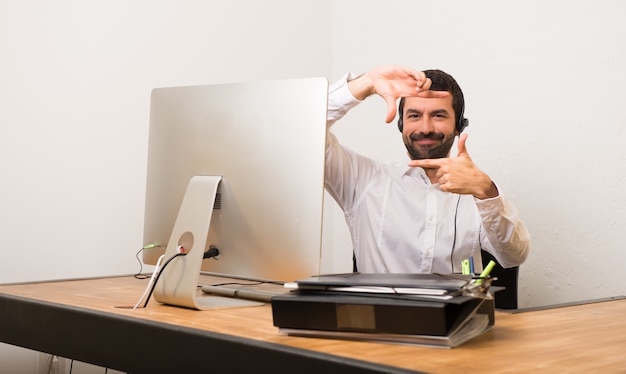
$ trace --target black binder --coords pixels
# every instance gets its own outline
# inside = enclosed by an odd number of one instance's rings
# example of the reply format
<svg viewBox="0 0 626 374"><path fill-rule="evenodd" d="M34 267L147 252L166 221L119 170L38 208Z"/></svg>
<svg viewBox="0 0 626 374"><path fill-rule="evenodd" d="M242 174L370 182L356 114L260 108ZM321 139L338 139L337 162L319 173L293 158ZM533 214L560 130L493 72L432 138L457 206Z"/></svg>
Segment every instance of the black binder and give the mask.
<svg viewBox="0 0 626 374"><path fill-rule="evenodd" d="M314 277L297 282L291 287L297 289L287 294L272 297L272 309L274 324L283 333L291 335L386 341L444 347L455 347L488 330L494 323L494 299L488 294L484 297L462 296L460 291L467 281L429 274L348 274ZM418 294L378 293L360 292L370 286L381 287L441 290L442 296L432 296L429 290L423 297ZM345 291L345 286L358 288L359 292Z"/></svg>

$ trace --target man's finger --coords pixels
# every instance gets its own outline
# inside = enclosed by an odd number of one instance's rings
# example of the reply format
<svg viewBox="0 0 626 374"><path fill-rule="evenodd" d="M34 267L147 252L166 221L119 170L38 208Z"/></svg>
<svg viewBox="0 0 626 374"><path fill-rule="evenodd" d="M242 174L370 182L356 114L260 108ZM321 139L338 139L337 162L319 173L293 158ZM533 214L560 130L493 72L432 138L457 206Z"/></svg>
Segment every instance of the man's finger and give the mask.
<svg viewBox="0 0 626 374"><path fill-rule="evenodd" d="M411 160L408 165L412 167L419 167L427 169L433 169L438 168L442 166L442 162L446 161L445 160L439 159L423 159L421 160Z"/></svg>
<svg viewBox="0 0 626 374"><path fill-rule="evenodd" d="M396 115L397 110L396 107L396 102L395 98L391 97L385 97L385 100L387 104L388 108L386 119L385 118L386 123L388 123L392 122Z"/></svg>
<svg viewBox="0 0 626 374"><path fill-rule="evenodd" d="M421 87L420 85L421 90L429 90L432 84L432 80L428 78L427 78L421 82ZM418 82L419 84L419 81Z"/></svg>
<svg viewBox="0 0 626 374"><path fill-rule="evenodd" d="M465 155L469 155L467 151L465 143L468 136L468 134L463 134L459 137L458 144L458 154L457 156Z"/></svg>
<svg viewBox="0 0 626 374"><path fill-rule="evenodd" d="M425 90L417 93L415 96L419 97L428 98L444 98L451 94L450 93L446 91L441 91Z"/></svg>

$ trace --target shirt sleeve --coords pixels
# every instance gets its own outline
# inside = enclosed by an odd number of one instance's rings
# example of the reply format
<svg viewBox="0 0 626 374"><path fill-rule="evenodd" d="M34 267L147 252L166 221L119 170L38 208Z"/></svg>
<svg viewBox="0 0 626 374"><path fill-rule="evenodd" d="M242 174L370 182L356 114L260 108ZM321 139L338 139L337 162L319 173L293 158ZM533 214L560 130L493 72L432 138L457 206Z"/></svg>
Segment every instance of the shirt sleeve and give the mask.
<svg viewBox="0 0 626 374"><path fill-rule="evenodd" d="M500 265L506 268L511 267L518 266L526 260L531 249L529 233L519 217L516 207L500 194L498 197L483 200L475 199L477 207L482 219L484 233L486 240L482 242L483 248L494 256Z"/></svg>
<svg viewBox="0 0 626 374"><path fill-rule="evenodd" d="M346 73L341 79L329 86L327 121L327 128L330 128L333 124L344 116L353 108L362 102L355 98L350 91L348 87L348 81L356 77L351 73Z"/></svg>
<svg viewBox="0 0 626 374"><path fill-rule="evenodd" d="M362 185L377 168L376 163L369 159L341 145L330 129L335 122L342 118L353 108L361 102L353 96L348 87L348 81L354 78L354 74L348 73L337 82L329 86L327 119L325 187L329 193L345 211L350 211L359 193L363 189Z"/></svg>

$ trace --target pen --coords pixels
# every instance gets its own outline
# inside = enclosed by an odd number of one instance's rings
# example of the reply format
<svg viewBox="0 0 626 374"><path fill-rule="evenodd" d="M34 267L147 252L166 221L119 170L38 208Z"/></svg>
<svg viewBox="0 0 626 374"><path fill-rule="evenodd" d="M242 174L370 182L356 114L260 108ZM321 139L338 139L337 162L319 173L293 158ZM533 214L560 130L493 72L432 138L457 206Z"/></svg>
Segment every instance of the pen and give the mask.
<svg viewBox="0 0 626 374"><path fill-rule="evenodd" d="M480 275L480 279L479 279L474 283L476 284L480 284L484 281L482 280L487 277L490 273L493 268L496 264L492 259L484 269Z"/></svg>
<svg viewBox="0 0 626 374"><path fill-rule="evenodd" d="M276 293L266 292L256 290L244 289L240 289L230 288L218 286L210 286L206 285L202 287L202 291L206 293L214 294L214 295L253 300L265 302L271 302L271 297L277 295Z"/></svg>
<svg viewBox="0 0 626 374"><path fill-rule="evenodd" d="M469 256L469 273L473 275L475 272L473 256Z"/></svg>

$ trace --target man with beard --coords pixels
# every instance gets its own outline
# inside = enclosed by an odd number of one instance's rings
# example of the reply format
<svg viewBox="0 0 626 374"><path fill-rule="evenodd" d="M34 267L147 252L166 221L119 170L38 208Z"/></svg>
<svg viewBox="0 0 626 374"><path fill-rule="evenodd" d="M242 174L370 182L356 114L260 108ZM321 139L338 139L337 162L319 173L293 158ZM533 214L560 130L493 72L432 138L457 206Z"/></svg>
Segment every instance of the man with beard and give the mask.
<svg viewBox="0 0 626 374"><path fill-rule="evenodd" d="M482 269L481 249L491 253L503 267L517 266L524 262L530 250L530 237L511 202L505 199L499 187L473 163L466 148L467 134L460 135L469 122L464 117L464 95L457 83L450 75L438 70L417 71L409 68L396 66L382 66L357 77L350 74L329 87L327 130L325 188L342 208L351 234L356 264L359 272L398 273L442 273L461 272L461 262L472 255L477 273ZM388 108L386 123L391 122L396 116L395 102L400 98L398 126L407 150L407 160L386 164L356 153L341 145L330 131L331 126L352 108L370 95L379 95L386 101ZM450 151L456 136L459 136L457 157L450 157Z"/></svg>

